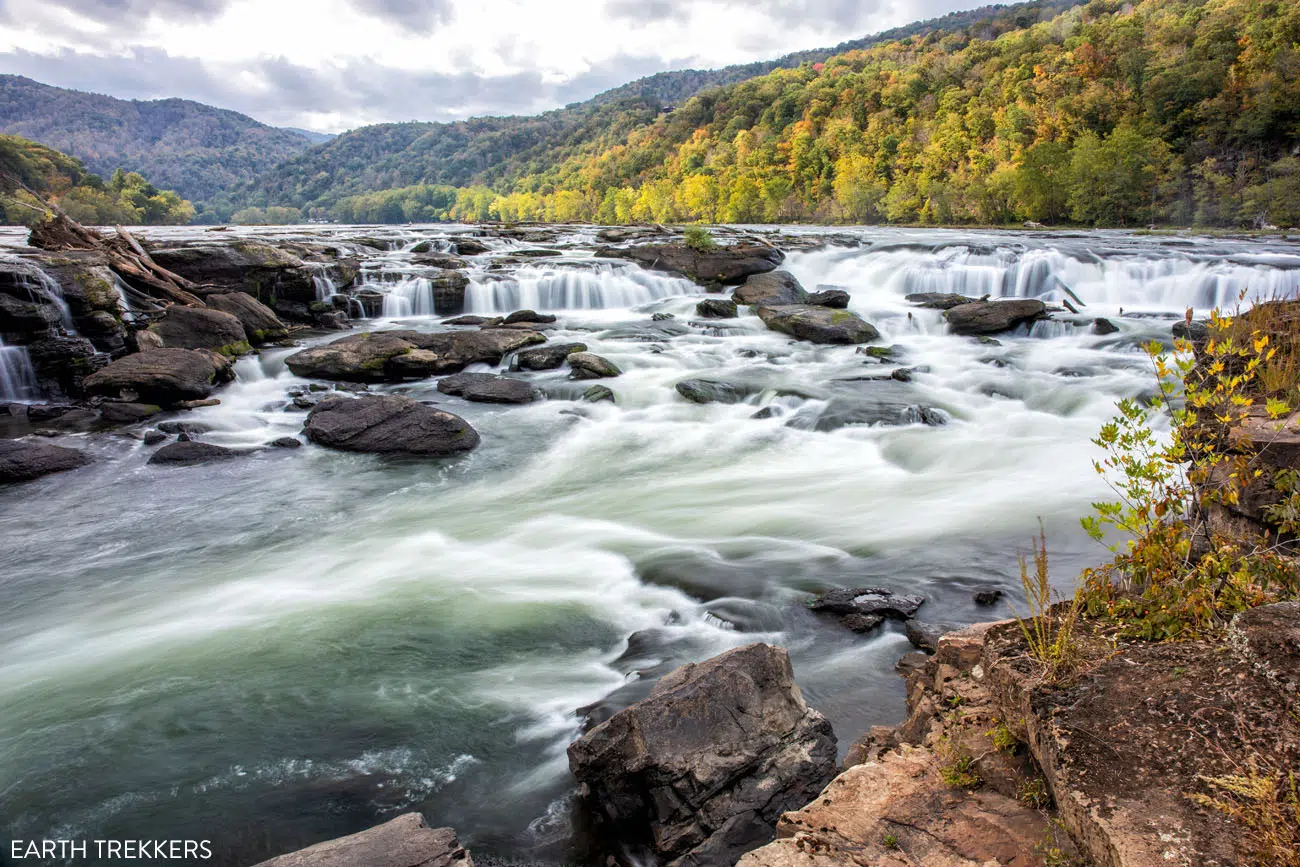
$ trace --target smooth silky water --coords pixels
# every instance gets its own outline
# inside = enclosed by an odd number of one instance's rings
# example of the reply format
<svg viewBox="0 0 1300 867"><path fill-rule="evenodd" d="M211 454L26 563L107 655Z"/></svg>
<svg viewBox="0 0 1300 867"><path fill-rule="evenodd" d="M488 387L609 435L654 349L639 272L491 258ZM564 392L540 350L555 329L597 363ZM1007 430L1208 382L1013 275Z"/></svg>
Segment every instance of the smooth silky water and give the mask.
<svg viewBox="0 0 1300 867"><path fill-rule="evenodd" d="M619 365L618 406L564 400L581 392L558 371L529 375L552 399L512 409L471 404L437 393L434 381L376 388L435 401L472 421L484 444L468 457L447 461L395 460L302 447L190 468L149 468L144 446L119 436L67 437L98 457L90 468L0 490L0 529L6 542L0 581L0 830L9 838L209 838L219 864L240 865L420 809L434 825L453 825L475 853L561 863L573 851L566 746L581 728L575 709L607 698L617 706L644 694L656 673L752 640L788 646L806 699L831 719L843 748L871 725L900 719L904 689L891 666L909 647L896 623L862 637L805 610L810 594L835 586L879 585L927 596L921 619L957 625L1010 615L1019 591L1017 558L1043 525L1061 588L1107 553L1080 532L1078 520L1107 490L1094 471L1092 438L1120 398L1154 391L1142 341L1165 338L1182 312L1300 289L1300 258L1288 244L1147 238L1117 233L1026 234L865 230L862 247L791 253L784 264L808 288L836 284L918 372L910 386L917 402L946 412L947 426L811 428L835 381L891 372L850 348L797 343L766 330L753 314L690 328L698 286L627 264L592 261L589 229L562 238L565 257L499 270L475 265L465 307L479 313L551 308L561 319L551 341L581 341ZM287 348L239 361L237 382L218 393L223 403L185 416L214 426L201 440L250 447L300 431L305 414L288 405L287 390L306 384L285 369ZM925 290L1062 299L1062 282L1087 304L1083 316L1000 337L998 346L946 335L940 313L907 306L902 295ZM385 295L385 312L428 314L433 300L403 269L412 245L456 230L416 227L390 231L393 251L376 253L365 280ZM750 384L748 403L693 405L672 387L692 375ZM1012 603L978 610L969 595L981 583L1003 587ZM360 327L443 328L433 316L379 318ZM341 238L375 231L331 227L283 233ZM1092 336L1091 316L1112 317L1120 333ZM631 633L644 632L636 658L622 658ZM649 323L656 311L677 317L658 332ZM169 229L151 237L190 238L194 230ZM500 254L520 245L493 239ZM750 419L765 404L776 417Z"/></svg>

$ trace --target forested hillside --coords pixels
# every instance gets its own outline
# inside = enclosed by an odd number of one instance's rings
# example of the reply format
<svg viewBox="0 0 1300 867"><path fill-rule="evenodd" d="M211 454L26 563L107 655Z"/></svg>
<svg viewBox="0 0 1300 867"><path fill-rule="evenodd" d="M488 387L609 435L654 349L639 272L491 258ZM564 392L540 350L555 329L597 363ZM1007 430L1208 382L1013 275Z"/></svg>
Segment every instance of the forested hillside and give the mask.
<svg viewBox="0 0 1300 867"><path fill-rule="evenodd" d="M49 86L20 76L0 75L0 131L37 141L81 159L91 171L107 176L119 168L140 173L194 201L207 199L221 191L248 180L312 144L301 134L264 125L242 114L180 99L145 101L127 100Z"/></svg>
<svg viewBox="0 0 1300 867"><path fill-rule="evenodd" d="M383 182L403 189L337 198L338 180L324 170L285 201L342 220L461 219L645 221L789 221L1003 224L1019 220L1113 226L1161 223L1233 226L1300 223L1300 4L1283 0L1094 0L1046 20L991 36L987 25L914 36L701 93L669 113L650 115L650 103L617 103L560 146L537 147L526 160L480 170L475 186L453 190L426 184L437 177L417 172L370 176L361 186Z"/></svg>
<svg viewBox="0 0 1300 867"><path fill-rule="evenodd" d="M139 174L116 170L108 183L88 171L80 161L52 149L16 136L0 135L0 223L11 225L28 224L45 212L45 201L55 202L76 221L89 225L186 224L195 216L194 207L173 191L158 189Z"/></svg>

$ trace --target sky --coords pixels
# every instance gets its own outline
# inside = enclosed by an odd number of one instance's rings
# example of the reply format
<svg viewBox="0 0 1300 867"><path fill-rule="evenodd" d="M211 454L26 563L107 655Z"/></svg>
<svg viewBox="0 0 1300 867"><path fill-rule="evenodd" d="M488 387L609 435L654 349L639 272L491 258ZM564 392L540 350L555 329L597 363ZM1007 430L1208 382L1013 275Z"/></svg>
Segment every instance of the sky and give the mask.
<svg viewBox="0 0 1300 867"><path fill-rule="evenodd" d="M458 119L487 114L531 114L589 98L599 92L662 70L708 68L777 57L793 51L828 46L914 21L982 5L989 0L0 0L0 73L21 74L49 84L136 99L181 97L239 111L269 124L335 132L379 122Z"/></svg>

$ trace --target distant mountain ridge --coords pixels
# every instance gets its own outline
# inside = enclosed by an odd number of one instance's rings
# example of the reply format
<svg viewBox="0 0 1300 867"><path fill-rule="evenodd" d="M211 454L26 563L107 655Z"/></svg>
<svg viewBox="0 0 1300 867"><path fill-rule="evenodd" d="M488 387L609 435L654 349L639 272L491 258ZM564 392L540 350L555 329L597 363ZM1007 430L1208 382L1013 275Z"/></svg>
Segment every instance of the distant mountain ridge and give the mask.
<svg viewBox="0 0 1300 867"><path fill-rule="evenodd" d="M80 159L90 171L107 177L118 168L142 173L160 186L173 189L185 197L199 202L251 179L313 144L309 134L272 127L239 113L184 99L131 100L51 86L18 75L0 75L0 132L28 138Z"/></svg>

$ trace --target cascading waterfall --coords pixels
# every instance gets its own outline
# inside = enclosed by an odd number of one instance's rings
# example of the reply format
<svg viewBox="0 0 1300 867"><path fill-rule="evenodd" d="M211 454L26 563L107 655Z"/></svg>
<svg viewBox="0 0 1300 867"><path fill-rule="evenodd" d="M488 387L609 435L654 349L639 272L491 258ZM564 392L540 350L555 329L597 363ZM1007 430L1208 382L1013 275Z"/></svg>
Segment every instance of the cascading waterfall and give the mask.
<svg viewBox="0 0 1300 867"><path fill-rule="evenodd" d="M337 288L333 280L327 273L323 271L317 271L312 275L313 283L315 288L317 301L327 301L337 293Z"/></svg>
<svg viewBox="0 0 1300 867"><path fill-rule="evenodd" d="M25 347L17 346L13 347L7 346L0 339L0 401L8 401L21 402L35 399L38 395L38 387L35 374L28 351Z"/></svg>
<svg viewBox="0 0 1300 867"><path fill-rule="evenodd" d="M398 318L416 316L435 316L432 282L428 278L410 277L394 283L375 286L367 284L367 288L379 288L384 294L381 315L386 318Z"/></svg>
<svg viewBox="0 0 1300 867"><path fill-rule="evenodd" d="M62 288L58 281L41 269L26 263L19 263L13 272L16 284L22 288L33 301L53 305L59 310L60 318L59 327L68 334L76 335L70 310L63 296ZM50 330L55 330L53 325Z"/></svg>
<svg viewBox="0 0 1300 867"><path fill-rule="evenodd" d="M466 311L479 314L502 313L525 308L537 310L582 310L633 307L676 295L695 294L700 290L692 281L627 266L600 264L591 267L567 268L532 266L521 267L511 278L496 280L472 279L466 290Z"/></svg>

